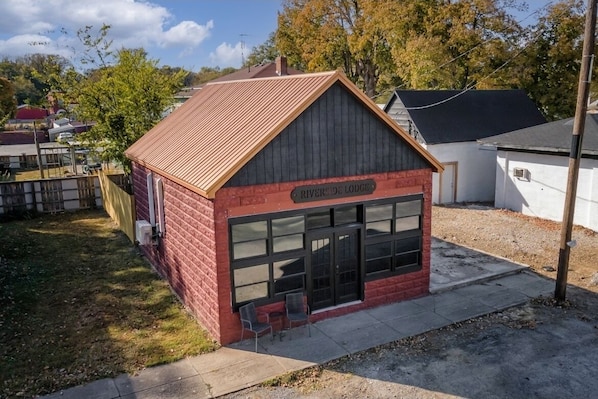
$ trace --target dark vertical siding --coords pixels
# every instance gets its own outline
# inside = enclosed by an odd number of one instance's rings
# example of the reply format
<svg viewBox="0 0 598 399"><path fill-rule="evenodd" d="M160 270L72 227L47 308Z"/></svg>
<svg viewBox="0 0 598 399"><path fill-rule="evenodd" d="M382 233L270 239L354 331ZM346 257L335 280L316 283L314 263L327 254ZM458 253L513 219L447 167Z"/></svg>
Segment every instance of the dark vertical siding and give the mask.
<svg viewBox="0 0 598 399"><path fill-rule="evenodd" d="M390 128L340 84L335 84L261 151L227 182L226 186L241 186L346 176L425 168L429 167L428 162Z"/></svg>

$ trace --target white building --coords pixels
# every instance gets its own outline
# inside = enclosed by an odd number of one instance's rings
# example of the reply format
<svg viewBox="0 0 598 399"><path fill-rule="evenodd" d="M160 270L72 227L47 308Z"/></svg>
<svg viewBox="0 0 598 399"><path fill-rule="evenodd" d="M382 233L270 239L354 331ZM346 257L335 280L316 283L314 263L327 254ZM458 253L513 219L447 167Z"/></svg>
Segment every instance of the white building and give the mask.
<svg viewBox="0 0 598 399"><path fill-rule="evenodd" d="M495 207L506 208L528 215L562 222L564 208L573 125L573 119L570 118L479 140L482 145L496 148L496 182ZM598 232L598 114L593 114L586 117L575 207L574 223Z"/></svg>
<svg viewBox="0 0 598 399"><path fill-rule="evenodd" d="M443 164L445 171L441 174L435 173L433 177L433 203L471 202L490 202L494 200L496 149L492 148L482 147L477 143L478 139L544 123L545 119L532 101L520 90L494 90L442 91L396 90L383 109L436 158Z"/></svg>

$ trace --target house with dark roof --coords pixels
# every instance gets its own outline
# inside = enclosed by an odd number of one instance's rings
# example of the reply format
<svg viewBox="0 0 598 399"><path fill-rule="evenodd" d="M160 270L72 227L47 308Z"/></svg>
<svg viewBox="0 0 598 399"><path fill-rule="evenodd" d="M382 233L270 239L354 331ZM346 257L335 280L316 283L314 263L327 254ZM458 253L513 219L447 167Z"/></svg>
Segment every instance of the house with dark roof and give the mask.
<svg viewBox="0 0 598 399"><path fill-rule="evenodd" d="M383 109L405 130L444 165L444 173L434 175L433 190L433 203L474 202L485 202L494 200L495 172L495 151L479 145L476 140L491 136L544 123L545 119L535 105L522 90L468 90L464 91L444 90L396 90Z"/></svg>
<svg viewBox="0 0 598 399"><path fill-rule="evenodd" d="M496 149L496 170L495 207L510 209L528 215L558 221L563 221L563 215L573 128L573 118L569 118L478 140L480 144ZM574 223L598 232L598 114L589 114L586 116L575 208Z"/></svg>
<svg viewBox="0 0 598 399"><path fill-rule="evenodd" d="M286 57L279 56L272 62L267 62L260 64L239 69L239 70L212 80L211 82L217 82L260 78L291 75L302 74L303 72L288 66L287 63ZM176 105L180 105L186 101L203 87L203 84L196 87L190 87L184 88L175 94Z"/></svg>
<svg viewBox="0 0 598 399"><path fill-rule="evenodd" d="M131 161L137 220L136 231L141 250L214 339L223 344L238 341L242 332L238 308L252 302L261 312L284 314L285 295L302 292L315 321L429 293L430 267L432 173L441 171L443 166L339 71L210 83L125 151Z"/></svg>

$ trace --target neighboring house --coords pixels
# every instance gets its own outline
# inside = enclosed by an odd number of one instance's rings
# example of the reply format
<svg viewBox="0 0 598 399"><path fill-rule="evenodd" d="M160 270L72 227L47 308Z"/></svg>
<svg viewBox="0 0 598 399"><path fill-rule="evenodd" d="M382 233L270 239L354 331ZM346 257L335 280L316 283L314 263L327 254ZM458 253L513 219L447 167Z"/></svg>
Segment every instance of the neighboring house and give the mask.
<svg viewBox="0 0 598 399"><path fill-rule="evenodd" d="M496 167L496 185L495 206L499 208L507 208L524 214L562 222L568 174L568 169L573 127L573 118L569 118L479 140L482 145L497 148ZM578 182L575 210L574 223L598 232L598 114L588 114L586 118Z"/></svg>
<svg viewBox="0 0 598 399"><path fill-rule="evenodd" d="M278 56L274 62L265 63L240 69L230 74L222 76L211 81L212 82L218 82L236 80L250 79L270 77L291 75L302 74L303 72L287 66L287 62L286 57ZM195 87L187 87L175 94L175 108L179 106L190 98L204 86L202 85Z"/></svg>
<svg viewBox="0 0 598 399"><path fill-rule="evenodd" d="M440 171L442 165L410 137L339 71L210 83L125 151L132 162L139 246L155 268L168 280L178 296L217 341L224 344L240 340L241 327L237 310L242 305L252 301L263 311L283 311L285 293L303 292L317 320L387 303L425 295L429 293L432 173Z"/></svg>
<svg viewBox="0 0 598 399"><path fill-rule="evenodd" d="M48 110L44 108L33 107L29 105L25 104L17 107L17 111L15 117L15 122L23 123L24 122L45 121L50 114Z"/></svg>
<svg viewBox="0 0 598 399"><path fill-rule="evenodd" d="M402 127L444 165L444 173L434 175L433 190L433 203L474 202L487 202L494 200L495 172L495 150L480 148L476 140L514 130L545 123L545 119L532 101L520 90L479 90L457 91L448 90L440 91L396 90L383 109Z"/></svg>

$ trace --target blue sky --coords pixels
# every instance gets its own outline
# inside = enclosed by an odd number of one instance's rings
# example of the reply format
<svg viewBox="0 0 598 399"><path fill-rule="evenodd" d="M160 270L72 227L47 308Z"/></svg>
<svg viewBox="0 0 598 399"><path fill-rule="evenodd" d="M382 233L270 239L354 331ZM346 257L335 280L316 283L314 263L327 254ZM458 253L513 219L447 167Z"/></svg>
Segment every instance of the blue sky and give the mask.
<svg viewBox="0 0 598 399"><path fill-rule="evenodd" d="M277 26L277 13L281 8L281 0L52 0L0 0L0 57L14 57L36 52L62 55L72 60L76 60L76 51L82 47L75 35L76 30L89 25L99 28L104 23L111 25L110 35L115 47L143 47L152 59L158 59L162 65L179 66L197 72L202 66L217 67L240 67L243 54L247 55L252 48L265 42L271 32L275 31ZM546 0L528 0L529 12L518 14L517 19L522 19L532 11L551 2ZM30 43L43 43L34 46Z"/></svg>
<svg viewBox="0 0 598 399"><path fill-rule="evenodd" d="M2 18L0 25L0 57L14 57L32 53L43 53L60 54L72 60L74 56L72 48L81 48L75 34L77 30L89 25L100 28L103 23L111 25L110 36L115 47L143 47L152 59L158 59L161 64L184 67L197 72L202 66L241 67L243 52L246 56L252 48L265 42L277 26L277 13L281 8L281 0L93 0L0 0L0 14ZM67 34L61 33L61 29L66 30ZM34 46L30 43L43 43Z"/></svg>

